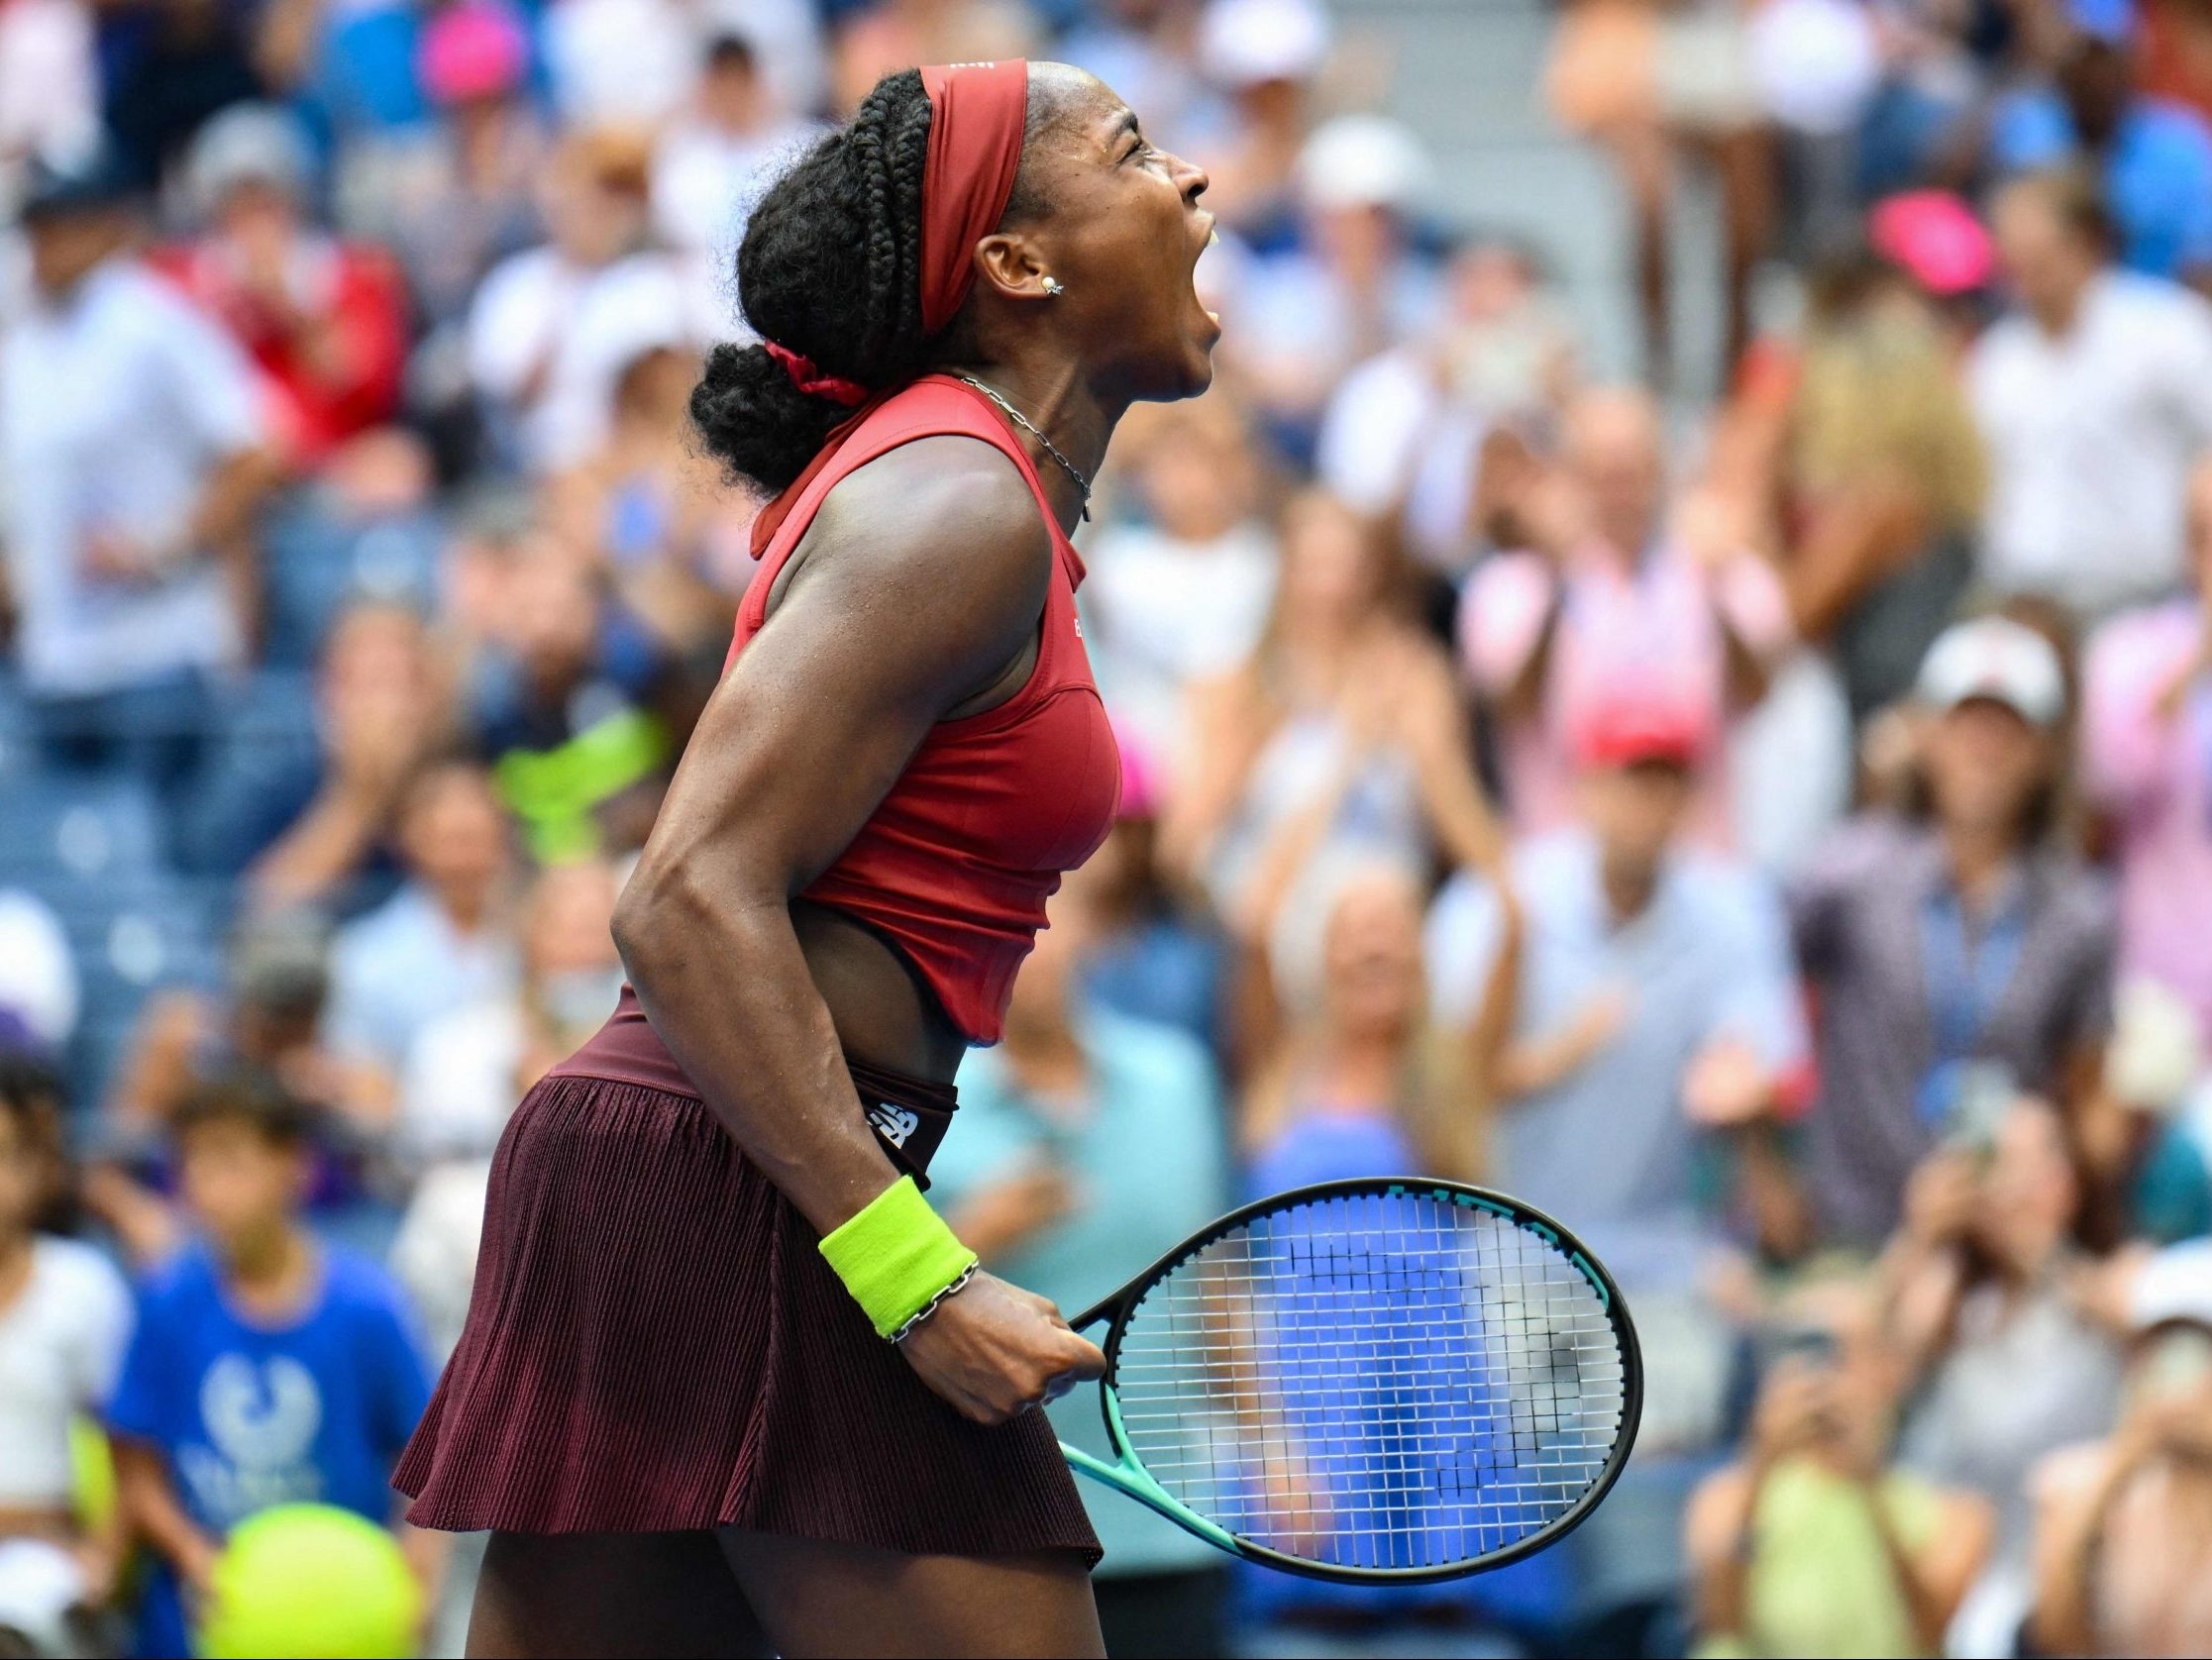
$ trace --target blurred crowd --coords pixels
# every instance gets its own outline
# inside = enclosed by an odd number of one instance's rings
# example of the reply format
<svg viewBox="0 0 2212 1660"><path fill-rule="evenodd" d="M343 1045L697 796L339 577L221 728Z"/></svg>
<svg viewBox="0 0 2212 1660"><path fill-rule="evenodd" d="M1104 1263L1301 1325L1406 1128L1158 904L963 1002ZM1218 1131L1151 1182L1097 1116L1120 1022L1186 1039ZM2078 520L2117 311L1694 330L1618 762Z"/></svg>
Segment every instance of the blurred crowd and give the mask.
<svg viewBox="0 0 2212 1660"><path fill-rule="evenodd" d="M1206 162L1224 235L1198 278L1227 326L1211 394L1125 419L1084 546L1086 637L1124 750L1117 827L1058 896L997 1048L972 1055L935 1196L993 1269L1077 1308L1234 1200L1313 1181L1415 1171L1490 1183L1557 1213L1616 1271L1642 1332L1649 1396L1634 1463L1595 1519L1549 1554L1460 1586L1355 1594L1224 1568L1210 1549L1110 1496L1095 1504L1108 1638L1118 1654L2189 1654L2212 1649L2212 8L2202 0L1566 0L1540 96L1619 172L1641 375L1600 374L1545 250L1439 213L1440 158L1389 106L1390 64L1321 0L0 0L0 1652L458 1652L472 1552L402 1527L384 1479L467 1306L490 1151L518 1095L613 1008L612 901L725 654L754 509L687 442L684 407L705 345L737 334L730 253L767 178L893 66L1029 53L1096 69L1167 146ZM1686 179L1718 187L1721 293L1672 292ZM1723 316L1720 364L1685 363L1673 320L1701 301ZM1106 1451L1082 1395L1052 1408L1064 1438Z"/></svg>

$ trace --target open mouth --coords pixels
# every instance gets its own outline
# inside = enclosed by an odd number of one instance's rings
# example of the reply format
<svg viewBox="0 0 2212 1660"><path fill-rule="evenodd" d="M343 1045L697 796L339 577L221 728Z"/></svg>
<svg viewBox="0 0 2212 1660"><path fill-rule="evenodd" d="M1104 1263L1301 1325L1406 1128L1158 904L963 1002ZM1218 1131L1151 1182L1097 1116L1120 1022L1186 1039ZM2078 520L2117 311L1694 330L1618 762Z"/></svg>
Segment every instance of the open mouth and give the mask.
<svg viewBox="0 0 2212 1660"><path fill-rule="evenodd" d="M1193 299L1217 333L1221 327L1221 320L1218 312L1205 305L1200 293L1199 270L1208 253L1218 247L1221 241L1217 228L1209 217L1208 233L1205 240L1200 245L1192 266Z"/></svg>

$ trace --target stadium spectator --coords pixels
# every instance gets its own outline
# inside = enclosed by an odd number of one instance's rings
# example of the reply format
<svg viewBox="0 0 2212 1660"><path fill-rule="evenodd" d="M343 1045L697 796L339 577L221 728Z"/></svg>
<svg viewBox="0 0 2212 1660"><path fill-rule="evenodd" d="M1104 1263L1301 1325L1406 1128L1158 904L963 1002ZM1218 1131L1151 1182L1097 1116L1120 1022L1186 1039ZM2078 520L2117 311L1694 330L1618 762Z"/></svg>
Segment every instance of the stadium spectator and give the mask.
<svg viewBox="0 0 2212 1660"><path fill-rule="evenodd" d="M1080 974L1084 997L1116 1014L1184 1031L1208 1048L1234 1075L1237 1054L1229 946L1203 908L1171 886L1158 855L1159 815L1168 781L1148 742L1116 722L1122 783L1114 823L1100 851L1063 882L1064 903L1082 908L1087 936Z"/></svg>
<svg viewBox="0 0 2212 1660"><path fill-rule="evenodd" d="M42 1613L53 1637L81 1642L66 1620L105 1606L114 1594L125 1559L120 1515L88 1519L80 1506L72 1436L76 1421L97 1414L114 1385L133 1319L130 1293L108 1260L89 1244L43 1231L54 1195L59 1124L49 1121L48 1098L58 1090L55 1081L25 1056L0 1050L0 1627L35 1632ZM39 1608L23 1601L30 1586L42 1580L52 1587Z"/></svg>
<svg viewBox="0 0 2212 1660"><path fill-rule="evenodd" d="M1700 1484L1687 1512L1685 1549L1692 1581L1692 1613L1700 1655L1941 1655L1949 1623L1983 1567L1992 1542L1993 1514L1987 1503L1972 1494L1939 1488L1896 1464L1891 1444L1899 1390L1896 1366L1864 1288L1850 1282L1827 1282L1801 1290L1760 1335L1765 1366L1743 1455Z"/></svg>
<svg viewBox="0 0 2212 1660"><path fill-rule="evenodd" d="M1998 1523L1991 1561L1960 1610L1953 1640L1969 1652L2004 1652L2028 1608L2031 1594L2032 1474L2049 1453L2108 1429L2120 1400L2120 1353L2085 1305L2078 1286L2085 1261L2074 1239L2084 1195L2057 1113L2046 1102L2020 1096L1924 1162L1911 1178L1905 1220L1880 1262L1888 1331L1903 1361L1908 1402L1899 1434L1905 1464L1927 1478L1981 1494L1996 1506Z"/></svg>
<svg viewBox="0 0 2212 1660"><path fill-rule="evenodd" d="M1226 1208L1231 1181L1218 1076L1205 1048L1180 1030L1100 1007L1082 990L1095 922L1082 895L1063 891L1016 986L1001 1046L974 1052L960 1070L961 1136L931 1163L932 1189L953 1227L989 1266L1051 1298L1072 1316ZM1140 1507L1098 1490L1089 1507L1108 1557L1095 1584L1109 1653L1163 1656L1227 1654L1227 1571L1218 1554ZM1113 1458L1094 1404L1078 1394L1047 1408L1061 1437L1103 1459ZM1132 1144L1151 1150L1141 1165L1123 1156Z"/></svg>
<svg viewBox="0 0 2212 1660"><path fill-rule="evenodd" d="M666 343L647 343L621 367L614 382L609 427L602 444L547 483L544 517L548 528L591 566L602 568L620 609L635 619L662 649L711 675L728 649L733 601L752 573L747 537L753 503L724 491L713 466L686 438L685 411L698 368L691 355Z"/></svg>
<svg viewBox="0 0 2212 1660"><path fill-rule="evenodd" d="M332 188L341 224L388 247L403 271L419 324L411 369L410 403L452 421L468 390L463 335L477 287L492 267L540 242L536 181L549 148L548 134L529 94L531 41L522 20L499 0L470 0L435 10L404 43L419 72L424 109L389 140L340 146ZM393 6L370 10L366 17L415 18L413 7Z"/></svg>
<svg viewBox="0 0 2212 1660"><path fill-rule="evenodd" d="M1502 881L1462 871L1445 887L1427 921L1437 1015L1445 1029L1474 1031L1480 1094L1494 1111L1493 1168L1501 1185L1535 1204L1575 1214L1577 1228L1632 1284L1667 1294L1694 1293L1737 1211L1750 1220L1750 1241L1787 1254L1803 1243L1799 1200L1773 1131L1796 1088L1807 1056L1779 895L1748 869L1681 846L1699 770L1715 736L1704 708L1629 672L1599 690L1574 736L1579 811L1571 824L1517 844ZM1712 1193L1716 1164L1734 1192Z"/></svg>
<svg viewBox="0 0 2212 1660"><path fill-rule="evenodd" d="M1268 938L1268 966L1281 1007L1281 1024L1259 1051L1237 1112L1247 1194L1257 1196L1316 1182L1415 1169L1467 1177L1487 1164L1488 1129L1481 1103L1469 1093L1465 1042L1431 1021L1422 935L1422 892L1411 871L1373 855L1347 851L1331 859L1286 900Z"/></svg>
<svg viewBox="0 0 2212 1660"><path fill-rule="evenodd" d="M1667 478L1658 405L1640 391L1616 388L1584 392L1567 410L1562 456L1556 466L1538 459L1517 440L1486 457L1486 483L1525 551L1500 554L1478 568L1463 590L1458 619L1461 657L1500 729L1508 811L1518 829L1534 834L1561 824L1571 813L1571 734L1599 683L1626 664L1636 665L1671 697L1695 705L1704 728L1719 734L1732 716L1757 702L1791 639L1787 605L1773 572L1726 523L1700 524L1679 513ZM1719 845L1728 841L1728 769L1721 763L1706 767L1692 821L1694 832Z"/></svg>
<svg viewBox="0 0 2212 1660"><path fill-rule="evenodd" d="M453 693L421 618L405 607L369 601L352 607L336 621L327 638L315 685L315 748L312 754L253 741L212 785L199 830L205 865L220 872L242 872L250 901L269 911L307 904L350 915L387 899L397 881L393 818L402 795L428 757L456 734Z"/></svg>
<svg viewBox="0 0 2212 1660"><path fill-rule="evenodd" d="M1230 311L1237 333L1222 348L1279 447L1302 465L1310 460L1328 395L1346 370L1391 347L1433 329L1442 303L1437 261L1414 237L1432 171L1425 150L1405 125L1380 116L1347 114L1317 129L1300 152L1294 175L1297 237L1293 246L1252 260L1232 289Z"/></svg>
<svg viewBox="0 0 2212 1660"><path fill-rule="evenodd" d="M2001 617L1954 625L1931 650L1917 684L1922 712L1909 816L1870 816L1839 832L1797 879L1791 900L1798 957L1819 997L1822 1093L1809 1122L1808 1166L1826 1226L1840 1237L1870 1245L1897 1225L1909 1173L1948 1138L1985 1135L1988 1110L2021 1090L2045 1094L2074 1113L2087 1111L2111 1026L2116 925L2107 889L2056 837L2055 815L2064 773L2065 687L2057 656L2041 636Z"/></svg>
<svg viewBox="0 0 2212 1660"><path fill-rule="evenodd" d="M1747 14L1733 3L1709 3L1670 8L1630 0L1580 0L1563 14L1545 76L1546 99L1560 123L1602 146L1626 185L1634 216L1634 260L1647 379L1654 385L1674 385L1681 375L1673 354L1672 220L1685 160L1706 161L1718 179L1723 201L1725 247L1723 369L1734 364L1750 339L1750 278L1769 237L1776 189L1769 141L1750 50Z"/></svg>
<svg viewBox="0 0 2212 1660"><path fill-rule="evenodd" d="M101 1128L105 1152L146 1154L158 1148L179 1110L207 1081L243 1068L275 1080L296 1099L326 1114L326 1122L373 1135L385 1129L393 1109L390 1083L379 1070L336 1054L323 1039L322 1019L329 996L326 932L311 914L294 913L246 926L233 946L224 996L218 1000L182 987L150 997L122 1057ZM148 1235L121 1217L110 1215L117 1234L138 1261L153 1260L170 1241L171 1229Z"/></svg>
<svg viewBox="0 0 2212 1660"><path fill-rule="evenodd" d="M99 52L105 125L127 179L138 189L153 189L181 158L198 127L228 105L263 97L269 90L257 57L255 15L214 0L154 0L110 19Z"/></svg>
<svg viewBox="0 0 2212 1660"><path fill-rule="evenodd" d="M2005 274L2019 305L1976 343L1968 366L1970 394L1989 457L1991 481L1979 566L1982 579L2001 593L2042 592L2061 600L2083 620L2165 595L2185 574L2183 509L2187 471L2212 440L2212 307L2194 292L2114 267L2111 226L2093 186L2077 175L2037 175L2008 184L1994 199L1993 222Z"/></svg>
<svg viewBox="0 0 2212 1660"><path fill-rule="evenodd" d="M511 986L517 968L508 912L513 862L509 825L482 771L463 762L442 762L422 772L405 790L396 818L397 843L406 878L389 901L338 930L331 952L331 992L323 1029L338 1054L395 1077L414 1043L429 1022L455 1007Z"/></svg>
<svg viewBox="0 0 2212 1660"><path fill-rule="evenodd" d="M2019 88L2001 99L1991 117L1990 145L1996 166L2011 173L2081 164L2098 175L2114 221L2121 263L2143 273L2200 284L2212 280L2212 124L2187 104L2139 91L2135 58L2142 23L2135 0L2065 0L2055 68L2049 80Z"/></svg>
<svg viewBox="0 0 2212 1660"><path fill-rule="evenodd" d="M396 408L406 349L405 297L391 262L380 250L326 237L305 220L313 169L305 134L291 116L272 105L241 104L224 111L197 134L184 168L187 191L205 231L191 243L166 252L158 266L225 327L258 367L286 460L304 471L322 465L338 446L390 417Z"/></svg>
<svg viewBox="0 0 2212 1660"><path fill-rule="evenodd" d="M386 1480L390 1463L429 1399L428 1373L396 1288L374 1264L313 1239L298 1222L311 1167L308 1114L281 1092L235 1077L202 1087L175 1118L182 1195L198 1238L149 1279L141 1293L139 1319L106 1419L115 1439L123 1503L160 1564L141 1632L150 1652L186 1653L185 1596L204 1596L225 1534L255 1512L291 1502L328 1503L383 1524L396 1510ZM406 1530L419 1570L436 1564L430 1537Z"/></svg>
<svg viewBox="0 0 2212 1660"><path fill-rule="evenodd" d="M695 294L692 303L697 316L718 322L726 306L726 277L752 208L780 165L790 161L823 129L789 112L760 62L751 40L742 33L723 32L705 41L689 104L667 121L655 143L650 181L654 225L664 243L686 259Z"/></svg>
<svg viewBox="0 0 2212 1660"><path fill-rule="evenodd" d="M605 434L616 376L641 341L663 341L672 322L684 318L685 289L674 260L646 247L649 151L643 141L625 132L596 128L570 134L543 171L539 205L549 236L544 245L510 257L491 270L474 296L468 324L468 357L471 379L485 402L499 446L532 474L546 473L581 459Z"/></svg>
<svg viewBox="0 0 2212 1660"><path fill-rule="evenodd" d="M2203 1595L2212 1537L2203 1520L2212 1498L2206 1484L2212 1464L2212 1267L2200 1246L2156 1255L2129 1276L2124 1312L2130 1331L2121 1418L2112 1435L2052 1454L2036 1472L2031 1485L2035 1505L2035 1605L2022 1637L2040 1652L2106 1656L2190 1654L2212 1645L2212 1616Z"/></svg>
<svg viewBox="0 0 2212 1660"><path fill-rule="evenodd" d="M1481 465L1486 440L1547 427L1578 386L1580 345L1576 325L1527 249L1485 238L1458 251L1444 272L1444 312L1436 329L1416 335L1352 368L1335 387L1321 419L1314 465L1320 482L1361 511L1398 525L1410 551L1426 567L1457 580L1480 550L1484 533Z"/></svg>
<svg viewBox="0 0 2212 1660"><path fill-rule="evenodd" d="M1416 865L1438 853L1454 862L1480 863L1496 843L1497 829L1470 763L1465 717L1446 658L1410 617L1405 578L1373 526L1325 494L1309 491L1284 511L1282 566L1272 613L1252 657L1232 674L1195 685L1183 784L1163 825L1163 853L1176 872L1205 885L1226 923L1256 939L1305 866L1327 848L1356 845Z"/></svg>
<svg viewBox="0 0 2212 1660"><path fill-rule="evenodd" d="M25 683L45 721L48 746L61 760L122 764L174 792L199 765L208 674L237 660L245 641L244 599L253 575L255 511L271 477L252 372L236 347L129 252L133 228L125 179L113 157L101 154L64 170L41 167L24 206L34 288L31 304L0 340L0 454L7 471L5 552L18 623L15 650Z"/></svg>
<svg viewBox="0 0 2212 1660"><path fill-rule="evenodd" d="M397 1154L414 1164L489 1156L512 1106L547 1070L574 1051L612 1012L623 975L609 931L617 884L614 874L603 861L581 859L542 869L522 901L518 925L519 979L514 986L441 1013L423 1026L406 1054L393 1128Z"/></svg>
<svg viewBox="0 0 2212 1660"><path fill-rule="evenodd" d="M1327 10L1316 0L1210 0L1201 15L1194 56L1203 73L1225 93L1226 105L1217 129L1206 134L1211 198L1215 200L1225 228L1263 254L1281 253L1296 241L1294 176L1312 125L1317 81L1327 65L1333 44L1333 27Z"/></svg>
<svg viewBox="0 0 2212 1660"><path fill-rule="evenodd" d="M625 608L606 597L606 577L549 537L525 545L507 564L502 585L500 635L477 665L470 691L471 723L505 807L521 820L533 855L550 859L600 850L635 852L651 822L674 742L686 735L689 711L673 704L679 688L668 649Z"/></svg>
<svg viewBox="0 0 2212 1660"><path fill-rule="evenodd" d="M1870 257L1841 259L1810 273L1810 313L1793 361L1766 360L1753 370L1730 417L1730 439L1740 446L1757 510L1775 517L1786 552L1780 566L1796 632L1833 652L1853 719L1861 722L1908 692L1923 657L1967 588L1987 479L1983 451L1943 325L1926 291L1904 268ZM1962 205L1922 201L1903 211L1931 221L1919 235L1959 234L1948 214L1970 216Z"/></svg>
<svg viewBox="0 0 2212 1660"><path fill-rule="evenodd" d="M1239 410L1224 401L1164 406L1125 434L1128 486L1143 517L1103 527L1086 555L1089 573L1081 596L1103 690L1116 712L1155 745L1172 748L1180 738L1187 695L1193 683L1228 674L1257 647L1275 592L1279 555L1274 532L1263 512L1261 462Z"/></svg>
<svg viewBox="0 0 2212 1660"><path fill-rule="evenodd" d="M2157 982L2182 995L2205 1031L2212 1032L2212 968L2202 947L2212 919L2212 755L2207 748L2207 669L2212 667L2212 465L2200 464L2191 474L2188 492L2190 571L2196 594L2115 617L2092 637L2083 661L2083 751L2086 789L2111 820L2120 886L2122 971Z"/></svg>

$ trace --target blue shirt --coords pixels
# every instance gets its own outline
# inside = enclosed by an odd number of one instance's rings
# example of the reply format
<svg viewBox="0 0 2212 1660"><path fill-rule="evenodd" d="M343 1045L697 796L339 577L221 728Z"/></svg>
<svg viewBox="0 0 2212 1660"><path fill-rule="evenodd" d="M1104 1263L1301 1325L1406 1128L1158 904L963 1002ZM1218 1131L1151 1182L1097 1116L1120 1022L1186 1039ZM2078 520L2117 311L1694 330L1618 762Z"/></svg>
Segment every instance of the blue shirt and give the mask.
<svg viewBox="0 0 2212 1660"><path fill-rule="evenodd" d="M2104 185L2123 240L2122 262L2140 272L2173 278L2212 261L2212 128L2195 112L2174 102L2142 96L2127 108L2104 160ZM2047 87L2018 92L2001 101L1993 118L1991 149L2002 171L2013 172L2059 166L2081 153L2083 146L2066 106L2055 91Z"/></svg>
<svg viewBox="0 0 2212 1660"><path fill-rule="evenodd" d="M1748 868L1684 851L1670 857L1643 911L1617 923L1603 889L1595 841L1577 829L1523 842L1513 854L1514 881L1525 913L1518 1036L1558 1034L1597 997L1623 997L1627 1009L1611 1042L1552 1088L1500 1108L1495 1146L1499 1187L1565 1219L1616 1270L1678 1286L1694 1282L1709 1231L1703 1184L1707 1140L1686 1115L1680 1087L1690 1063L1709 1043L1725 1039L1744 1044L1774 1076L1801 1063L1808 1045L1780 894ZM1495 958L1501 919L1489 885L1463 874L1445 887L1430 915L1427 952L1437 1018L1456 1027L1471 1018Z"/></svg>
<svg viewBox="0 0 2212 1660"><path fill-rule="evenodd" d="M383 1524L394 1512L390 1470L428 1401L431 1379L396 1283L369 1259L323 1245L322 1282L312 1306L285 1326L268 1327L250 1322L230 1304L213 1252L195 1244L142 1286L139 1320L107 1417L114 1433L150 1442L164 1455L180 1502L194 1520L218 1538L256 1511L286 1503L320 1503L347 1509ZM150 1589L141 1642L152 1652L184 1653L173 1585L163 1576Z"/></svg>
<svg viewBox="0 0 2212 1660"><path fill-rule="evenodd" d="M932 1196L948 1211L982 1188L1054 1162L1078 1191L1075 1211L986 1265L1018 1285L1051 1298L1071 1317L1127 1281L1228 1207L1228 1165L1217 1076L1206 1050L1179 1030L1093 1007L1080 1020L1077 1037L1092 1070L1088 1109L1070 1118L1041 1108L1017 1088L1001 1049L971 1051L958 1076L961 1103L951 1135L931 1163ZM1106 1553L1103 1575L1171 1572L1216 1564L1217 1553L1134 1502L1079 1478L1079 1485ZM1097 1390L1083 1387L1047 1409L1059 1437L1104 1459L1114 1458L1104 1428Z"/></svg>

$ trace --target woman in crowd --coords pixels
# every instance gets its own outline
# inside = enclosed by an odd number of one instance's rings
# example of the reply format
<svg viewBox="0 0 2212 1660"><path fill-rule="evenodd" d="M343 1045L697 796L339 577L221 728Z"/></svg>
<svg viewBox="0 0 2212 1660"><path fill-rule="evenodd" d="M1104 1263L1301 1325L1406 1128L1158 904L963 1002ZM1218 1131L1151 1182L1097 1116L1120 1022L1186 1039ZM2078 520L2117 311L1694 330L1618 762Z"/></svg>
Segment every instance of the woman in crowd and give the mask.
<svg viewBox="0 0 2212 1660"><path fill-rule="evenodd" d="M1472 767L1465 714L1448 659L1411 618L1405 574L1370 525L1326 493L1309 492L1292 503L1283 517L1283 567L1273 611L1256 653L1236 673L1194 689L1190 754L1161 832L1168 864L1209 890L1226 922L1251 938L1308 860L1329 847L1353 846L1419 866L1440 855L1456 864L1489 859L1499 837ZM1317 819L1316 834L1302 841L1281 832L1301 817Z"/></svg>
<svg viewBox="0 0 2212 1660"><path fill-rule="evenodd" d="M2106 886L2056 841L2067 697L2061 662L2047 640L2020 624L1992 616L1952 627L1932 649L1919 676L1916 758L1907 815L1868 817L1838 833L1797 882L1791 901L1799 962L1818 993L1821 1093L1808 1129L1810 1187L1830 1230L1845 1239L1872 1245L1896 1226L1908 1176L1939 1145L1986 1143L1993 1112L2024 1090L2057 1102L2071 1140L2092 1141L2104 1043L2110 1029L2116 923Z"/></svg>
<svg viewBox="0 0 2212 1660"><path fill-rule="evenodd" d="M1317 870L1272 923L1269 967L1284 1020L1257 1061L1240 1112L1240 1137L1248 1157L1246 1189L1257 1195L1316 1182L1417 1170L1470 1180L1482 1168L1482 1113L1464 1090L1469 1077L1461 1044L1431 1028L1422 952L1423 892L1413 871L1385 861L1350 853Z"/></svg>
<svg viewBox="0 0 2212 1660"><path fill-rule="evenodd" d="M1775 521L1786 549L1781 571L1798 636L1831 647L1855 721L1905 695L1929 645L1955 608L1971 574L1971 545L1986 485L1986 462L1943 325L1926 296L1901 270L1869 256L1836 262L1813 272L1806 332L1795 363L1753 378L1726 426L1725 456L1746 467L1744 483Z"/></svg>
<svg viewBox="0 0 2212 1660"><path fill-rule="evenodd" d="M1924 1475L1979 1493L1998 1506L1993 1559L1960 1616L1973 1653L1997 1653L2027 1608L2031 1537L2030 1477L2049 1453L2103 1431L2119 1402L2120 1362L2116 1346L2093 1322L2078 1290L2086 1259L2074 1239L2084 1193L2054 1109L2024 1096L2005 1106L1974 1142L1964 1138L1928 1160L1911 1179L1905 1222L1879 1263L1888 1332L1903 1361L1911 1401L1900 1431L1905 1462Z"/></svg>
<svg viewBox="0 0 2212 1660"><path fill-rule="evenodd" d="M1896 1464L1892 1444L1900 1379L1874 1304L1857 1282L1827 1282L1805 1287L1762 1334L1767 1359L1743 1456L1700 1483L1687 1511L1685 1549L1692 1577L1693 1617L1704 1656L1864 1654L1942 1655L1946 1628L1980 1571L1991 1545L1993 1518L1987 1504L1968 1492L1941 1489Z"/></svg>

